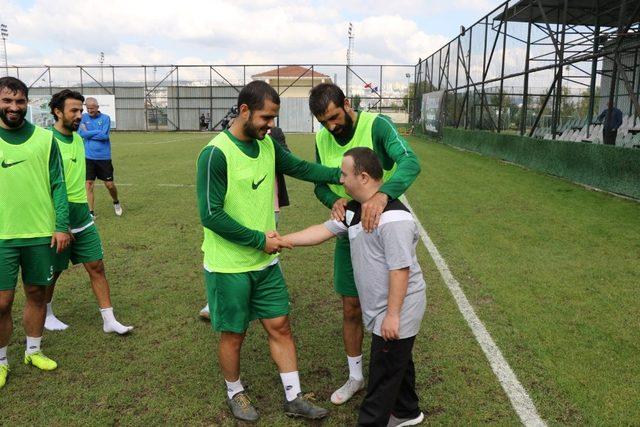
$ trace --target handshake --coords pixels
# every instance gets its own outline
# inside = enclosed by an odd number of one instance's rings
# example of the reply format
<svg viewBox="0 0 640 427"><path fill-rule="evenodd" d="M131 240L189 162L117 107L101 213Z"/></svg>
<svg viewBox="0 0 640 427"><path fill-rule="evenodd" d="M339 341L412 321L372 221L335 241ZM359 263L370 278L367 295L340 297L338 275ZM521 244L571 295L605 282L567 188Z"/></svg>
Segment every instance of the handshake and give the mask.
<svg viewBox="0 0 640 427"><path fill-rule="evenodd" d="M269 231L265 233L266 242L263 250L265 253L272 254L278 253L284 248L293 249L292 243L283 238L278 232L274 230L275 231Z"/></svg>

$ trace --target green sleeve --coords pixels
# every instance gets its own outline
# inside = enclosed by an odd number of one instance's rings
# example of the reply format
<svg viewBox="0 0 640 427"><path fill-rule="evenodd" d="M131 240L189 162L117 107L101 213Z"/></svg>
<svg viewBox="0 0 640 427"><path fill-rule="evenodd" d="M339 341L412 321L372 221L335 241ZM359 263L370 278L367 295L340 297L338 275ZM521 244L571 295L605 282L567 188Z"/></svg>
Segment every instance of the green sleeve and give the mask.
<svg viewBox="0 0 640 427"><path fill-rule="evenodd" d="M341 197L334 193L329 187L326 183L315 183L314 193L319 201L327 207L331 209L336 201ZM316 145L315 153L316 157L316 163L321 164L320 158L318 150Z"/></svg>
<svg viewBox="0 0 640 427"><path fill-rule="evenodd" d="M340 178L340 169L327 167L300 159L293 154L286 151L283 147L276 143L274 144L275 152L276 172L282 173L304 181L331 183L339 184Z"/></svg>
<svg viewBox="0 0 640 427"><path fill-rule="evenodd" d="M266 242L264 232L250 229L241 225L224 211L224 203L227 187L227 167L225 155L221 150L214 147L206 147L199 156L197 164L197 173L196 186L199 212L202 225L224 238L239 245L252 247L256 249L262 250Z"/></svg>
<svg viewBox="0 0 640 427"><path fill-rule="evenodd" d="M61 157L57 143L54 138L52 139L51 148L49 159L49 175L51 192L55 211L55 232L69 232L69 210L68 199Z"/></svg>
<svg viewBox="0 0 640 427"><path fill-rule="evenodd" d="M397 163L397 168L393 175L381 186L380 191L388 195L391 199L395 199L404 193L415 180L421 170L420 163L414 152L405 139L400 135L390 119L383 115L379 115L374 122L372 130L375 150L382 158L383 165L387 171L392 167L393 163Z"/></svg>

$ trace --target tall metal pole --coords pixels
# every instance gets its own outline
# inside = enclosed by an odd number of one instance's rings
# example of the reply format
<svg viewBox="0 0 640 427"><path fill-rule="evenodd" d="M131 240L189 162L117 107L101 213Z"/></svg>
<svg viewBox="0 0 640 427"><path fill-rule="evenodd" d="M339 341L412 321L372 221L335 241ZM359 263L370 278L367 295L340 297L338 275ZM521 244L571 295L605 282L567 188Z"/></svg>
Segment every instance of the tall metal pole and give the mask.
<svg viewBox="0 0 640 427"><path fill-rule="evenodd" d="M530 0L529 4L530 12L527 34L527 42L526 51L525 66L523 98L522 106L521 110L520 133L521 136L524 135L526 128L526 123L528 111L528 103L529 81L529 72L530 52L531 36L531 32L533 17L533 2L534 1Z"/></svg>
<svg viewBox="0 0 640 427"><path fill-rule="evenodd" d="M350 21L348 29L348 44L347 57L346 80L345 79L346 86L346 97L349 98L350 94L350 70L353 53L352 51L353 47L353 42L354 36L352 23Z"/></svg>
<svg viewBox="0 0 640 427"><path fill-rule="evenodd" d="M6 43L6 39L8 36L8 28L6 24L0 24L0 36L2 37L3 43L3 54L4 58L5 70L7 76L9 75L8 66L8 57Z"/></svg>
<svg viewBox="0 0 640 427"><path fill-rule="evenodd" d="M504 24L503 44L502 55L501 74L499 94L499 104L497 126L497 132L500 133L502 126L502 110L504 98L504 72L505 66L506 44L506 37L508 29L507 30L508 21L506 20L506 16L508 8L508 2L505 5L505 10L503 14Z"/></svg>
<svg viewBox="0 0 640 427"><path fill-rule="evenodd" d="M143 100L144 105L145 127L145 131L148 131L148 101L150 98L148 95L147 71L147 66L143 66L144 78L144 102Z"/></svg>
<svg viewBox="0 0 640 427"><path fill-rule="evenodd" d="M586 119L587 131L587 138L590 138L591 126L593 119L594 113L595 95L598 59L595 55L592 61L591 74L591 78L589 90L589 100L588 111ZM596 24L593 43L593 47L592 51L594 55L598 52L598 44L600 32L599 15L598 13L596 16Z"/></svg>
<svg viewBox="0 0 640 427"><path fill-rule="evenodd" d="M99 54L100 71L101 75L101 84L105 83L104 82L103 68L104 60L104 52L101 51Z"/></svg>
<svg viewBox="0 0 640 427"><path fill-rule="evenodd" d="M480 118L479 116L480 129L483 129L483 114L485 94L485 86L484 81L487 73L486 69L487 67L486 63L487 49L487 43L489 23L488 22L488 16L486 16L484 24L485 27L484 32L484 39L483 58L483 62L482 71L483 75L481 88L480 109Z"/></svg>

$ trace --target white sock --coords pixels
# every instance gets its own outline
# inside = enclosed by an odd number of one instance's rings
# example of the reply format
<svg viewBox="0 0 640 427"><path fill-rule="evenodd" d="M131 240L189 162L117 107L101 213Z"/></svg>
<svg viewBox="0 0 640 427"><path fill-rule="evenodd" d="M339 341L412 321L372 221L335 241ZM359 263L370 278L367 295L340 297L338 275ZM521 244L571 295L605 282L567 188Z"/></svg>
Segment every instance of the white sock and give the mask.
<svg viewBox="0 0 640 427"><path fill-rule="evenodd" d="M228 382L230 381L225 380L227 391L228 398L230 399L235 395L240 392L244 391L244 388L240 380L240 378L237 379L239 380L232 382Z"/></svg>
<svg viewBox="0 0 640 427"><path fill-rule="evenodd" d="M0 365L8 365L7 352L8 346L6 346L0 348Z"/></svg>
<svg viewBox="0 0 640 427"><path fill-rule="evenodd" d="M133 330L133 326L125 326L118 322L114 316L112 307L107 307L109 308L99 309L103 319L103 331L107 333L115 332L121 335L128 333L129 331Z"/></svg>
<svg viewBox="0 0 640 427"><path fill-rule="evenodd" d="M363 380L362 361L362 355L358 355L360 356L350 357L348 356L349 375L356 380L359 381Z"/></svg>
<svg viewBox="0 0 640 427"><path fill-rule="evenodd" d="M45 326L44 324L45 329L52 331L60 330L64 330L68 328L68 325L58 319L53 312L52 307L52 303L47 303L47 309L45 321Z"/></svg>
<svg viewBox="0 0 640 427"><path fill-rule="evenodd" d="M294 372L280 373L281 380L284 388L287 401L292 401L296 399L297 395L301 392L301 388L300 383L298 371L292 371Z"/></svg>
<svg viewBox="0 0 640 427"><path fill-rule="evenodd" d="M25 354L28 355L39 352L40 350L42 337L31 337L27 336L26 339L26 349Z"/></svg>

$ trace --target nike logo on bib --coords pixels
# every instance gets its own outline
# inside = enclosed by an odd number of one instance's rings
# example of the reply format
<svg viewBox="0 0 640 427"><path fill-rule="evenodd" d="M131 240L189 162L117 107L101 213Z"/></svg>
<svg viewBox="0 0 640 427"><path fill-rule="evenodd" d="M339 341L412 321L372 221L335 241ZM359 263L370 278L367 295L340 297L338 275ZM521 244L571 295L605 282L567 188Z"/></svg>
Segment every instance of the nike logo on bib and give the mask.
<svg viewBox="0 0 640 427"><path fill-rule="evenodd" d="M70 160L75 163L76 163L76 158L71 158Z"/></svg>
<svg viewBox="0 0 640 427"><path fill-rule="evenodd" d="M255 190L259 187L262 182L266 179L266 175L256 183L254 182L252 182L252 189Z"/></svg>
<svg viewBox="0 0 640 427"><path fill-rule="evenodd" d="M5 160L3 160L1 166L4 168L8 168L12 166L16 165L25 161L27 160L16 161L18 162L7 163Z"/></svg>

